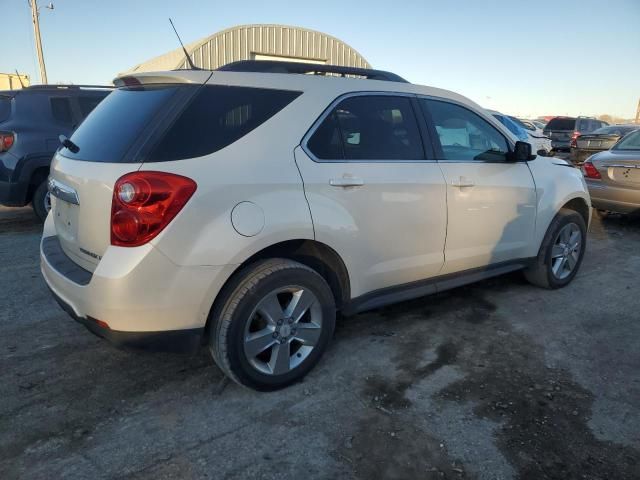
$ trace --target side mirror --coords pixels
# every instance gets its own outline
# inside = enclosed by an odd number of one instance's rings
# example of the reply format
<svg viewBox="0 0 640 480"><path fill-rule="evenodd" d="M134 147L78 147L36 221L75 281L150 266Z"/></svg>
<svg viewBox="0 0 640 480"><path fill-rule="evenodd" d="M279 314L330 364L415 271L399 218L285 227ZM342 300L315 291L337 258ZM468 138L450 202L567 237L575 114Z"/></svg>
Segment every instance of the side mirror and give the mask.
<svg viewBox="0 0 640 480"><path fill-rule="evenodd" d="M521 141L517 141L514 149L512 153L510 151L509 160L513 162L524 162L532 160L536 158L532 153L531 145L529 143Z"/></svg>

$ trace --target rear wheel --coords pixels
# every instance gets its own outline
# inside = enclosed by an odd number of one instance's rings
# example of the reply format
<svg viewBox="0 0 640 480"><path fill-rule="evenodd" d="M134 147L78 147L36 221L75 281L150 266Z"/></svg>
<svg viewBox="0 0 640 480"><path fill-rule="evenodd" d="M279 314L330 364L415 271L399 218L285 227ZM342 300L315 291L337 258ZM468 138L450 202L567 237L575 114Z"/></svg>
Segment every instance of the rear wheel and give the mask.
<svg viewBox="0 0 640 480"><path fill-rule="evenodd" d="M47 216L51 206L50 194L48 190L48 183L46 179L36 188L32 200L32 207L35 213L42 222L44 222Z"/></svg>
<svg viewBox="0 0 640 480"><path fill-rule="evenodd" d="M332 292L326 282L318 273L302 264L286 259L270 259L250 266L240 273L222 293L222 298L212 313L209 341L210 350L216 363L231 379L244 386L258 390L277 390L300 380L315 366L324 352L333 334L335 326L335 304Z"/></svg>
<svg viewBox="0 0 640 480"><path fill-rule="evenodd" d="M562 209L554 218L546 233L534 264L525 270L525 276L530 283L545 288L554 289L563 287L570 283L578 272L583 258L586 245L586 225L582 216L574 210Z"/></svg>

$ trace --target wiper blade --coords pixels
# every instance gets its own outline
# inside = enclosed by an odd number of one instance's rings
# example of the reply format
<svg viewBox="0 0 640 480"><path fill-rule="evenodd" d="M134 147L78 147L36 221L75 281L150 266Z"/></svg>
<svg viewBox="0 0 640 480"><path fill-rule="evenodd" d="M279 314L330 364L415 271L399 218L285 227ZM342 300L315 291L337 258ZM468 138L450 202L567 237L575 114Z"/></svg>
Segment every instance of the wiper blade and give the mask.
<svg viewBox="0 0 640 480"><path fill-rule="evenodd" d="M59 135L59 140L62 145L74 154L79 152L80 148L73 142L64 135Z"/></svg>

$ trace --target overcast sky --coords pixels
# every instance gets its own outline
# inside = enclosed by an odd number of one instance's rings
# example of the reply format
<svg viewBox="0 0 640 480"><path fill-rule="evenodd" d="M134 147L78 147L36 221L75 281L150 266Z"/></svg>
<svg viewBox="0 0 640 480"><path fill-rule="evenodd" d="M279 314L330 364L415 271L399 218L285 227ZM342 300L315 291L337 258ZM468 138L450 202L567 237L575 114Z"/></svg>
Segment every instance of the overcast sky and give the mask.
<svg viewBox="0 0 640 480"><path fill-rule="evenodd" d="M306 27L336 36L360 52L374 67L393 71L413 82L456 91L487 107L522 116L611 114L628 118L634 117L640 94L640 0L524 0L451 0L381 1L341 0L305 1L117 0L54 0L55 10L44 9L45 2L41 0L41 26L49 83L107 83L119 72L177 47L177 41L166 18L172 17L185 44L235 25L254 23L274 23ZM1 39L0 72L12 72L16 69L31 76L32 83L39 83L28 0L0 0Z"/></svg>

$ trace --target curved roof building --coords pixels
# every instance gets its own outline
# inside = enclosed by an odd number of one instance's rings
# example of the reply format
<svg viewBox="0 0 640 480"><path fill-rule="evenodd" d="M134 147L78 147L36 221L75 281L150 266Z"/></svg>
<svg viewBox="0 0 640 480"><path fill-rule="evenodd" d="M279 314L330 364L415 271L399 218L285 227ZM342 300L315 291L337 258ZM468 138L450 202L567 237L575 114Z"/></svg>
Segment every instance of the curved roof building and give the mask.
<svg viewBox="0 0 640 480"><path fill-rule="evenodd" d="M294 61L365 68L371 68L370 64L353 48L335 37L316 31L291 26L259 25L243 25L230 28L186 45L186 49L196 66L205 69L215 69L228 63L240 60L273 60ZM170 70L184 68L188 68L184 53L181 48L172 51L137 65L126 73Z"/></svg>

